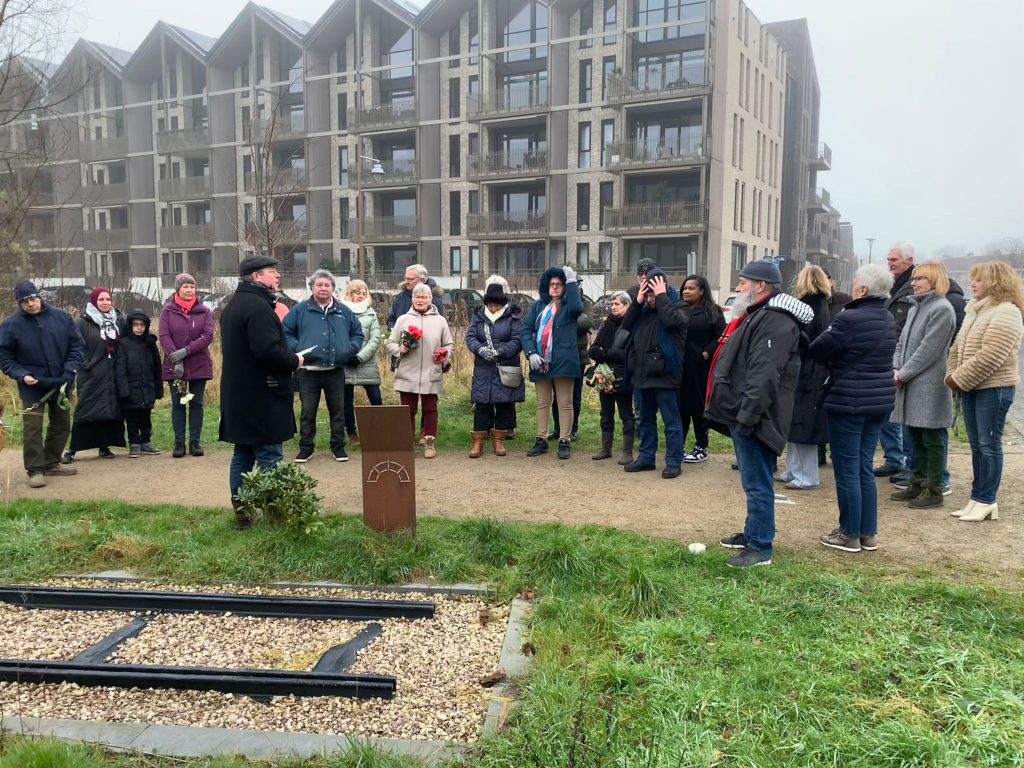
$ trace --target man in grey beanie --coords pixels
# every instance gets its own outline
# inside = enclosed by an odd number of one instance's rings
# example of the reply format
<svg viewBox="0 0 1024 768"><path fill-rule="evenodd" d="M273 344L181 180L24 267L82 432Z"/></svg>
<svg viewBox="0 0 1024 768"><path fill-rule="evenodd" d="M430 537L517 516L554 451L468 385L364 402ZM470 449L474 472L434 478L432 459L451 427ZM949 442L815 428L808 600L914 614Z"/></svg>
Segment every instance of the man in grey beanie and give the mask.
<svg viewBox="0 0 1024 768"><path fill-rule="evenodd" d="M785 447L793 409L794 391L800 368L799 346L802 330L813 318L811 307L782 291L782 278L778 265L766 259L748 263L740 272L732 318L712 362L707 417L714 428L732 437L747 501L747 513L744 531L720 540L723 547L742 550L726 563L732 567L746 567L771 564L775 525L773 462Z"/></svg>

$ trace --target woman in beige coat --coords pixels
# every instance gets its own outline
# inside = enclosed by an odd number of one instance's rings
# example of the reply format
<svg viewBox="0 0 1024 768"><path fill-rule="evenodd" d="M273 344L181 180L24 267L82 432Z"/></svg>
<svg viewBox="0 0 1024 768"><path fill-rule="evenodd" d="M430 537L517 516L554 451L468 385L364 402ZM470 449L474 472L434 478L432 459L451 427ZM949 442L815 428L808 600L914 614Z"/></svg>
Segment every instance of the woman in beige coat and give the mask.
<svg viewBox="0 0 1024 768"><path fill-rule="evenodd" d="M414 433L418 403L423 403L424 458L436 457L436 442L438 423L438 400L442 390L442 374L450 368L454 346L454 341L447 322L432 303L432 291L426 284L419 284L412 290L412 305L409 312L399 317L387 342L387 349L393 359L398 358L398 365L394 372L395 386L402 404L409 408ZM410 343L403 337L420 335L418 340Z"/></svg>
<svg viewBox="0 0 1024 768"><path fill-rule="evenodd" d="M952 513L962 521L979 522L989 518L998 519L997 495L1003 468L1002 434L1008 410L1014 399L1015 388L1019 381L1019 352L1024 331L1024 292L1020 278L1008 264L1000 262L974 264L970 273L973 301L967 306L965 319L948 357L946 383L953 391L961 395L965 423L972 454L973 476L971 496L967 506Z"/></svg>

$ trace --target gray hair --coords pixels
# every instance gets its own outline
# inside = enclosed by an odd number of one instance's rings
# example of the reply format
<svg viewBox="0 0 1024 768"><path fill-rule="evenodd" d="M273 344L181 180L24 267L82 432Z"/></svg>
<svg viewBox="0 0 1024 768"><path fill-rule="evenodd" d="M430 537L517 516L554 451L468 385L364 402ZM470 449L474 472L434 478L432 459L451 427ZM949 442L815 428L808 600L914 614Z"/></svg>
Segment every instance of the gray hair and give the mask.
<svg viewBox="0 0 1024 768"><path fill-rule="evenodd" d="M318 269L309 277L309 286L311 290L314 287L316 280L323 278L327 279L331 282L332 286L336 288L336 280L334 275L329 271L325 269Z"/></svg>
<svg viewBox="0 0 1024 768"><path fill-rule="evenodd" d="M894 279L887 269L880 265L869 263L860 267L854 274L854 282L867 289L869 296L878 297L888 297L894 283Z"/></svg>
<svg viewBox="0 0 1024 768"><path fill-rule="evenodd" d="M614 292L609 295L609 301L616 300L627 307L633 302L628 292L620 290Z"/></svg>
<svg viewBox="0 0 1024 768"><path fill-rule="evenodd" d="M414 264L408 266L404 272L415 271L417 277L425 281L429 277L429 273L426 267L421 264Z"/></svg>
<svg viewBox="0 0 1024 768"><path fill-rule="evenodd" d="M419 294L425 294L431 298L433 297L433 293L432 289L428 285L424 283L420 283L415 286L412 290L411 295L414 297Z"/></svg>
<svg viewBox="0 0 1024 768"><path fill-rule="evenodd" d="M913 262L916 255L916 249L910 244L901 242L894 245L890 248L890 252L896 251L900 254L904 261Z"/></svg>

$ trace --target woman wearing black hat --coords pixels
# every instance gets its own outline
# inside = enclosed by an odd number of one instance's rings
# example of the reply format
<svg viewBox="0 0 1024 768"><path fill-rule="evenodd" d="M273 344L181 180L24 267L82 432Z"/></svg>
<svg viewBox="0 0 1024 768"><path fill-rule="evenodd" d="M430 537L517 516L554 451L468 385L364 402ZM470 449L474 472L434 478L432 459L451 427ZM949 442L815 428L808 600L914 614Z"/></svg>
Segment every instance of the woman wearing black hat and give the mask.
<svg viewBox="0 0 1024 768"><path fill-rule="evenodd" d="M490 434L495 455L506 456L504 445L506 432L514 427L515 403L525 401L525 385L520 362L522 322L522 311L511 303L502 286L497 282L487 286L483 304L474 310L466 336L467 347L474 356L474 367L470 400L475 404L474 425L470 458L477 458L482 454L485 441Z"/></svg>

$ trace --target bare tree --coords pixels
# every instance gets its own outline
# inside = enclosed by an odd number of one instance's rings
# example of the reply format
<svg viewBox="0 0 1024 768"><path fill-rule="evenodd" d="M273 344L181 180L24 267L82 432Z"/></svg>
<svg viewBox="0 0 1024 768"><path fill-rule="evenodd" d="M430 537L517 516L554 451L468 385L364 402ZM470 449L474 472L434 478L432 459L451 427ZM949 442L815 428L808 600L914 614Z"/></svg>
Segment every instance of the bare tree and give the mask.
<svg viewBox="0 0 1024 768"><path fill-rule="evenodd" d="M989 244L986 249L987 253L993 258L1005 261L1015 268L1020 269L1024 268L1024 238L1018 237L1007 237Z"/></svg>

